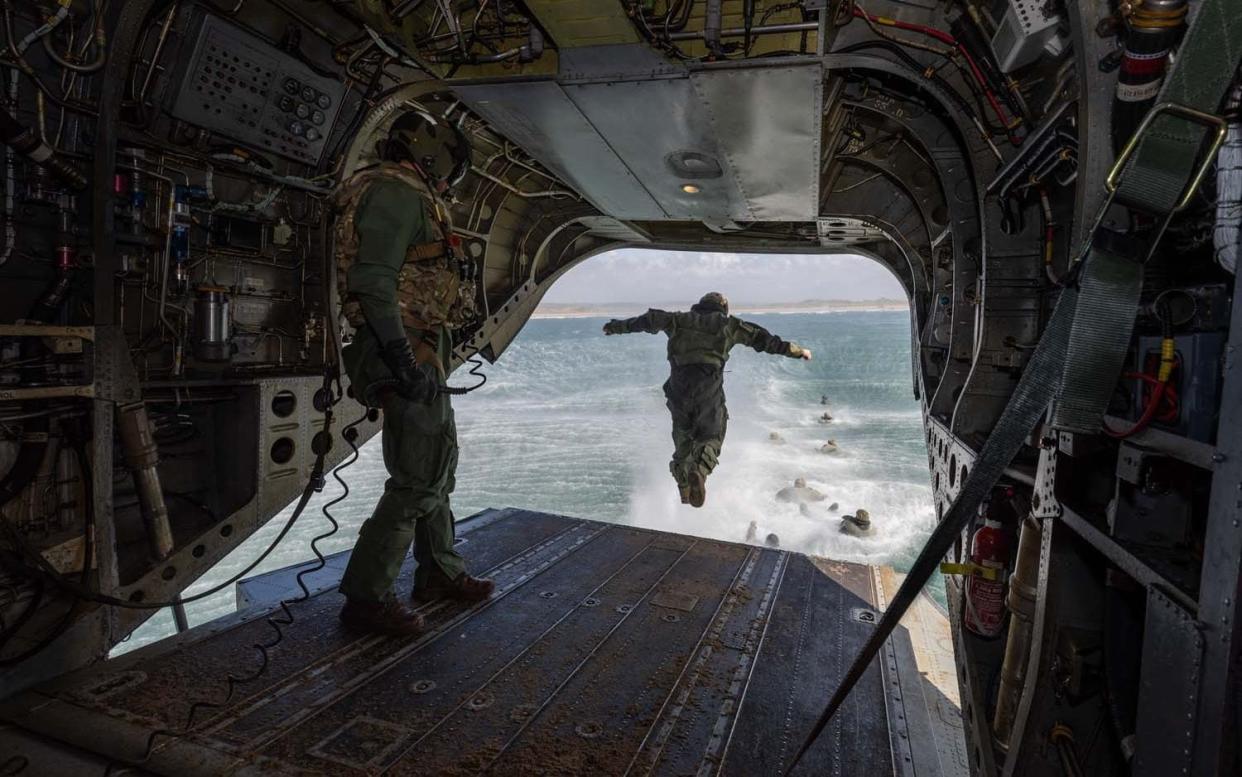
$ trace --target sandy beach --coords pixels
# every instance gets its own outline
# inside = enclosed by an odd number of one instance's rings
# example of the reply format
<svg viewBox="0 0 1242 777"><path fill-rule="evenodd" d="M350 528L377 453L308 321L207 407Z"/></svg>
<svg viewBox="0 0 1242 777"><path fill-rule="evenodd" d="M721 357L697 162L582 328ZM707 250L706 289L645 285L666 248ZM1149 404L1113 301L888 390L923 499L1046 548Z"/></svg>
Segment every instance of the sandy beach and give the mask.
<svg viewBox="0 0 1242 777"><path fill-rule="evenodd" d="M856 312L908 310L907 301L894 299L875 299L871 300L811 300L795 303L751 304L734 305L730 311L735 314L823 314L839 312ZM543 303L534 311L532 319L590 318L599 317L617 318L638 315L653 307L668 310L688 310L692 302L686 302L585 304L561 303Z"/></svg>

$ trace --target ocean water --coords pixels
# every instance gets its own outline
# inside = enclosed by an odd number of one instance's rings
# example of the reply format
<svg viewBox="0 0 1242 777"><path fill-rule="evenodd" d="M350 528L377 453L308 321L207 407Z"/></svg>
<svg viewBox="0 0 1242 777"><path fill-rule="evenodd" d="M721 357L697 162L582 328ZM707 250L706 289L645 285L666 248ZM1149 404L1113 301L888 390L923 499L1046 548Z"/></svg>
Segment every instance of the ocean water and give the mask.
<svg viewBox="0 0 1242 777"><path fill-rule="evenodd" d="M459 517L490 507L514 506L741 542L754 522L759 540L776 533L781 547L841 560L907 567L935 522L919 408L912 391L909 315L904 311L851 311L832 313L757 314L745 317L814 351L811 363L737 348L726 366L725 387L730 417L720 464L707 483L707 504L699 510L682 504L668 469L671 424L661 387L668 374L664 335L602 336L602 317L532 320L497 363L486 368L489 380L483 388L455 401L461 454L453 505ZM385 476L378 437L363 447L359 461L344 473L351 490L349 499L332 509L342 528L318 546L326 553L349 548L382 491ZM255 573L310 559L309 541L328 527L318 508L341 493L331 478L327 490L310 503L298 525ZM191 595L231 576L267 547L288 515L288 510L271 521L186 592ZM192 626L234 610L232 589L186 606ZM804 509L775 499L776 492L801 476L828 498ZM160 612L117 649L121 652L174 632L170 613ZM839 532L840 516L862 507L869 512L875 532L858 539ZM825 454L819 449L830 438L837 442L839 453ZM817 420L826 409L835 419L827 425ZM468 377L460 372L451 382L468 385Z"/></svg>

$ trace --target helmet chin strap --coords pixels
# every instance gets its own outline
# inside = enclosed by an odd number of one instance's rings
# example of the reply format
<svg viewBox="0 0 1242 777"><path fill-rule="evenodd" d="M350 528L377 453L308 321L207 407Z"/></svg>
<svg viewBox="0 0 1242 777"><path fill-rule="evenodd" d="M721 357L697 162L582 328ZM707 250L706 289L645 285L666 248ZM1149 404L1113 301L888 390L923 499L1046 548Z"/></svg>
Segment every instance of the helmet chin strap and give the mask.
<svg viewBox="0 0 1242 777"><path fill-rule="evenodd" d="M399 163L408 167L418 174L429 187L438 194L442 194L448 188L447 184L444 180L433 177L421 165L414 161L406 159Z"/></svg>

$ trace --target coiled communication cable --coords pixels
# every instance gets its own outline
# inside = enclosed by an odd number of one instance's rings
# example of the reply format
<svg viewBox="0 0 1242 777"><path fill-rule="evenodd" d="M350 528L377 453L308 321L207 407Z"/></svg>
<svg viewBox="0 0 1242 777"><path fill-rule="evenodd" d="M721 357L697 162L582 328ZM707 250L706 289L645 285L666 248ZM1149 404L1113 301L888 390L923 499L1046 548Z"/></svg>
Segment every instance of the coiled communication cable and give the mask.
<svg viewBox="0 0 1242 777"><path fill-rule="evenodd" d="M223 700L215 701L200 699L191 704L184 725L179 729L155 729L148 735L143 756L136 761L126 762L127 766L141 766L148 762L156 750L156 740L162 736L174 740L179 739L193 730L195 717L200 710L223 708L231 702L239 686L255 681L265 673L270 663L269 652L283 641L286 628L296 621L290 606L310 600L312 593L303 578L326 567L326 558L317 546L320 542L336 534L340 525L329 509L349 497L350 489L340 474L358 460L360 452L355 441L357 437L356 427L368 419L366 409L360 417L342 429L342 437L351 448L350 456L333 470L332 474L343 490L341 494L321 507L321 512L330 525L329 529L311 540L310 547L316 563L299 572L295 578L299 591L297 596L279 601L279 611L264 619L274 632L270 640L251 644L259 656L259 664L250 672L241 676L230 673L225 677L226 691ZM111 775L114 764L110 764L105 775Z"/></svg>
<svg viewBox="0 0 1242 777"><path fill-rule="evenodd" d="M465 360L464 364L469 365L468 374L478 379L478 382L471 386L465 387L453 387L446 385L440 385L439 392L454 396L459 396L467 394L479 389L486 384L488 377L481 370L486 366L479 355L480 347L475 346L471 355Z"/></svg>

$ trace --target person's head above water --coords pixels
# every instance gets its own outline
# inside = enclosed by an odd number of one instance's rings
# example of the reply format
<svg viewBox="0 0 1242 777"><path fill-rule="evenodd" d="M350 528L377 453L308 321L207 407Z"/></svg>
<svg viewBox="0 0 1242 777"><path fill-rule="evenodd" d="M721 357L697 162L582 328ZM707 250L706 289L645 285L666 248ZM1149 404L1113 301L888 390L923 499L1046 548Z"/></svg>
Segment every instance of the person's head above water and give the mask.
<svg viewBox="0 0 1242 777"><path fill-rule="evenodd" d="M728 299L722 294L718 292L709 292L702 297L696 305L692 306L692 311L701 313L712 312L717 312L728 314L729 310L729 306Z"/></svg>
<svg viewBox="0 0 1242 777"><path fill-rule="evenodd" d="M807 485L805 478L796 478L793 485L797 488L805 488Z"/></svg>

